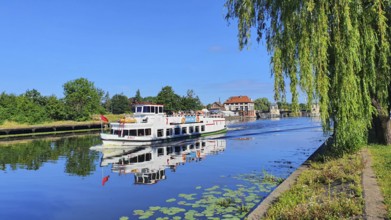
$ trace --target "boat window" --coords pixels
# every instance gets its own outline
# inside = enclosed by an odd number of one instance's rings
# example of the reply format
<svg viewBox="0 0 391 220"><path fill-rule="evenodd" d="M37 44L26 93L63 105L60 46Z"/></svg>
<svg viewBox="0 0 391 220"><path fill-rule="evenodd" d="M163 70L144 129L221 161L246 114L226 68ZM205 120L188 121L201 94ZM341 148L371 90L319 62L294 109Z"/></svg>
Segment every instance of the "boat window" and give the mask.
<svg viewBox="0 0 391 220"><path fill-rule="evenodd" d="M182 151L186 151L187 150L187 146L182 146Z"/></svg>
<svg viewBox="0 0 391 220"><path fill-rule="evenodd" d="M116 134L113 132L115 132L112 128L110 132L112 134Z"/></svg>
<svg viewBox="0 0 391 220"><path fill-rule="evenodd" d="M144 136L145 134L144 133L144 129L138 129L138 136Z"/></svg>
<svg viewBox="0 0 391 220"><path fill-rule="evenodd" d="M145 129L145 134L146 136L150 136L151 134L151 129Z"/></svg>
<svg viewBox="0 0 391 220"><path fill-rule="evenodd" d="M124 130L123 132L123 136L128 136L129 134L129 130Z"/></svg>
<svg viewBox="0 0 391 220"><path fill-rule="evenodd" d="M129 130L129 136L137 136L137 130Z"/></svg>
<svg viewBox="0 0 391 220"><path fill-rule="evenodd" d="M167 129L166 130L166 136L171 136L172 134L172 130L173 129L169 128Z"/></svg>
<svg viewBox="0 0 391 220"><path fill-rule="evenodd" d="M163 113L163 107L159 107L159 113Z"/></svg>
<svg viewBox="0 0 391 220"><path fill-rule="evenodd" d="M166 154L168 155L172 153L173 153L173 148L172 147L168 147L167 149L167 153Z"/></svg>
<svg viewBox="0 0 391 220"><path fill-rule="evenodd" d="M163 129L158 129L157 131L157 135L158 137L162 137L163 135Z"/></svg>
<svg viewBox="0 0 391 220"><path fill-rule="evenodd" d="M180 133L180 129L181 128L177 127L175 129L175 135L179 135Z"/></svg>
<svg viewBox="0 0 391 220"><path fill-rule="evenodd" d="M182 127L182 134L186 134L187 132L187 127Z"/></svg>
<svg viewBox="0 0 391 220"><path fill-rule="evenodd" d="M194 145L190 145L190 149L194 149Z"/></svg>
<svg viewBox="0 0 391 220"><path fill-rule="evenodd" d="M201 131L205 131L205 125L202 125L201 127Z"/></svg>
<svg viewBox="0 0 391 220"><path fill-rule="evenodd" d="M145 154L141 154L143 155L139 155L138 158L138 162L144 162L145 160Z"/></svg>
<svg viewBox="0 0 391 220"><path fill-rule="evenodd" d="M178 153L182 150L181 149L180 146L176 146L175 148L175 152Z"/></svg>
<svg viewBox="0 0 391 220"><path fill-rule="evenodd" d="M199 133L199 126L195 126L195 132L198 133Z"/></svg>
<svg viewBox="0 0 391 220"><path fill-rule="evenodd" d="M158 112L158 107L156 105L155 110L156 115L159 111Z"/></svg>
<svg viewBox="0 0 391 220"><path fill-rule="evenodd" d="M204 142L202 142L202 146L205 147L206 145L206 143Z"/></svg>
<svg viewBox="0 0 391 220"><path fill-rule="evenodd" d="M146 155L145 153L145 159L146 161L150 161L152 158L151 153L147 153Z"/></svg>
<svg viewBox="0 0 391 220"><path fill-rule="evenodd" d="M194 127L192 126L190 127L189 128L189 133L193 133L194 131Z"/></svg>
<svg viewBox="0 0 391 220"><path fill-rule="evenodd" d="M160 178L158 179L164 179L164 170L159 170L158 174L159 172L159 176Z"/></svg>
<svg viewBox="0 0 391 220"><path fill-rule="evenodd" d="M142 107L141 106L137 107L137 108L136 112L141 113L142 111Z"/></svg>
<svg viewBox="0 0 391 220"><path fill-rule="evenodd" d="M196 142L195 146L196 144L196 149L199 149L200 144L201 143L197 142Z"/></svg>
<svg viewBox="0 0 391 220"><path fill-rule="evenodd" d="M133 158L129 158L129 163L137 163L137 157L131 157Z"/></svg>
<svg viewBox="0 0 391 220"><path fill-rule="evenodd" d="M158 156L163 156L164 154L164 148L158 148Z"/></svg>
<svg viewBox="0 0 391 220"><path fill-rule="evenodd" d="M144 112L143 110L144 113L149 113L150 111L150 106L144 106L144 110L143 108Z"/></svg>

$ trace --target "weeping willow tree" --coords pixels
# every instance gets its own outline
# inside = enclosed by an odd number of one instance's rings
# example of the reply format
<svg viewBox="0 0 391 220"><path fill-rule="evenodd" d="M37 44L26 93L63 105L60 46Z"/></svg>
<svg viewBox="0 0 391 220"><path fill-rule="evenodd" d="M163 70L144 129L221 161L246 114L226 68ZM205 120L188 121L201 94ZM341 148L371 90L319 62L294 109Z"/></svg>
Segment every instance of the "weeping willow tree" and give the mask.
<svg viewBox="0 0 391 220"><path fill-rule="evenodd" d="M324 129L328 130L332 128L336 146L349 150L353 149L367 140L369 129L374 126L379 141L384 143L391 144L391 124L390 119L391 101L390 40L391 0L249 0L226 0L227 15L225 19L237 21L239 45L240 49L250 45L251 33L256 31L258 41L265 39L268 51L271 55L271 67L274 78L275 99L284 101L286 93L286 81L289 81L293 111L298 111L298 89L302 90L307 96L308 104L316 100L320 103L321 117Z"/></svg>

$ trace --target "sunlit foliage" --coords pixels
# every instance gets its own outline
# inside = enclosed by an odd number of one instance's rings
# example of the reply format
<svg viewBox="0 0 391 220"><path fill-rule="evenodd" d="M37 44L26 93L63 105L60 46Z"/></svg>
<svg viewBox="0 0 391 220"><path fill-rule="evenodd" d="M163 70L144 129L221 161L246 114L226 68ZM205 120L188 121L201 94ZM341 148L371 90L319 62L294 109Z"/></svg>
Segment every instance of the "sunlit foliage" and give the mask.
<svg viewBox="0 0 391 220"><path fill-rule="evenodd" d="M334 128L334 136L336 145L350 150L366 141L366 136L374 115L384 116L385 121L389 123L391 104L390 39L391 1L367 0L348 1L344 0L272 0L227 0L225 5L227 9L227 20L237 19L238 35L240 49L249 45L253 27L257 32L257 41L265 40L271 56L271 66L275 82L275 99L285 101L286 87L285 83L289 78L290 90L292 97L292 111L298 111L298 86L307 94L308 103L319 101L322 121L325 129ZM390 127L388 135L391 142Z"/></svg>

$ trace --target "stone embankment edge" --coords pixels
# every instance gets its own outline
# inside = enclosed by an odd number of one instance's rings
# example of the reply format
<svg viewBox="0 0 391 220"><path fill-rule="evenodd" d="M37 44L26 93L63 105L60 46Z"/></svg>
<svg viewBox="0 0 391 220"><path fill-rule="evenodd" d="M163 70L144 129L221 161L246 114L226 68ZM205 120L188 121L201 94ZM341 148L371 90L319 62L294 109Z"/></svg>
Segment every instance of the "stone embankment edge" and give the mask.
<svg viewBox="0 0 391 220"><path fill-rule="evenodd" d="M53 135L58 135L72 133L81 133L95 131L101 131L101 123L85 123L83 124L75 124L63 125L41 126L31 126L19 128L0 128L0 141L5 141L11 139L16 139L20 138L33 137Z"/></svg>
<svg viewBox="0 0 391 220"><path fill-rule="evenodd" d="M245 219L253 220L257 220L262 219L265 215L270 206L272 206L272 205L282 193L290 189L297 179L301 173L309 168L310 162L316 155L321 154L324 150L328 142L332 140L329 138L296 170L286 179L275 189L250 213L248 215Z"/></svg>

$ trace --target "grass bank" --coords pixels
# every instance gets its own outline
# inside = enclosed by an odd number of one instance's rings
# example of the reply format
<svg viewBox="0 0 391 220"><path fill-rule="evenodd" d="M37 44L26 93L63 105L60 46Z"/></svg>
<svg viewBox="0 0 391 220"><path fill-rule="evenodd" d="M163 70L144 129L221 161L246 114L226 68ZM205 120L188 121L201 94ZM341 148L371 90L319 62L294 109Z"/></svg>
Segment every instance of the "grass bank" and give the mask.
<svg viewBox="0 0 391 220"><path fill-rule="evenodd" d="M391 218L391 148L390 146L378 145L372 145L368 148L370 151L372 156L373 164L373 168L376 174L378 182L382 191L387 209L387 216L390 220Z"/></svg>
<svg viewBox="0 0 391 220"><path fill-rule="evenodd" d="M91 117L91 120L85 121L69 121L71 120L63 121L57 121L47 122L36 124L27 124L19 123L11 121L6 121L2 124L0 124L0 128L7 129L30 128L28 127L45 127L52 126L73 125L79 125L91 123L99 123L100 121L100 117L99 115L95 115ZM110 122L116 121L125 115L123 114L109 114L104 116L108 118Z"/></svg>
<svg viewBox="0 0 391 220"><path fill-rule="evenodd" d="M361 155L358 153L353 154L348 154L338 158L331 156L323 156L310 163L310 168L302 172L298 178L296 183L287 191L281 194L277 201L269 209L266 215L266 219L324 219L363 218L364 199L362 195L361 175L364 165Z"/></svg>

